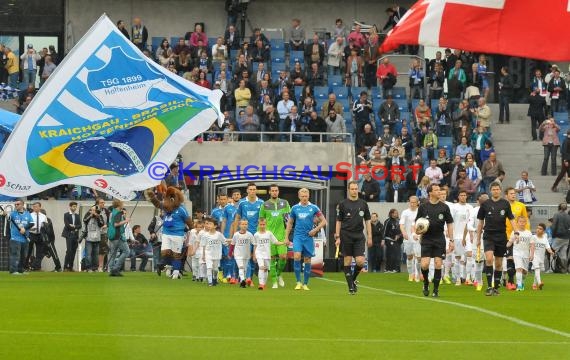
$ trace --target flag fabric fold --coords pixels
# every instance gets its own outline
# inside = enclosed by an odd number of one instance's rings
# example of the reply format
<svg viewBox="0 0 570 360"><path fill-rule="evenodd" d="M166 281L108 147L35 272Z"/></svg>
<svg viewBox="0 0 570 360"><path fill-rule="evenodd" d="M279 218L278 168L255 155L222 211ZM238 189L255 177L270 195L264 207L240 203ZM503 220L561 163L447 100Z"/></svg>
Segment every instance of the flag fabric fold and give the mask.
<svg viewBox="0 0 570 360"><path fill-rule="evenodd" d="M103 15L77 44L40 90L12 132L0 156L0 194L15 196L30 195L61 184L73 184L86 186L122 199L132 199L137 191L156 185L159 181L152 164L161 163L170 164L188 141L209 128L216 119L223 119L219 107L222 91L212 91L196 85L169 71L148 58L126 39L107 16Z"/></svg>
<svg viewBox="0 0 570 360"><path fill-rule="evenodd" d="M396 49L401 45L419 45L451 48L474 52L490 53L556 61L570 61L570 47L561 40L570 35L570 0L523 1L519 0L421 0L416 2L392 30L388 34L379 51L383 53Z"/></svg>

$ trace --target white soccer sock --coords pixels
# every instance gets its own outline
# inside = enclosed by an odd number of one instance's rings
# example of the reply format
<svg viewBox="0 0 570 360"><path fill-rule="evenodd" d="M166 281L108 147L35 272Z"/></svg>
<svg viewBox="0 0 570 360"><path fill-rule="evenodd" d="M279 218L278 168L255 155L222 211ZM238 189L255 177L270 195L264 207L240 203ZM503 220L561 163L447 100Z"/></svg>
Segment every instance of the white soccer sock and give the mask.
<svg viewBox="0 0 570 360"><path fill-rule="evenodd" d="M468 256L470 257L466 257L466 278L472 280L474 279L474 275L473 258L472 256Z"/></svg>
<svg viewBox="0 0 570 360"><path fill-rule="evenodd" d="M444 276L449 276L452 265L453 258L449 256L447 256L444 262Z"/></svg>
<svg viewBox="0 0 570 360"><path fill-rule="evenodd" d="M455 259L454 258L453 271L453 278L454 276L456 280L460 278L461 277L460 270L461 265L459 260Z"/></svg>
<svg viewBox="0 0 570 360"><path fill-rule="evenodd" d="M482 276L483 266L483 262L476 262L475 265L475 278L479 285L480 284L482 283Z"/></svg>
<svg viewBox="0 0 570 360"><path fill-rule="evenodd" d="M541 282L541 276L540 271L542 270L538 269L535 269L535 277L534 281L538 286Z"/></svg>
<svg viewBox="0 0 570 360"><path fill-rule="evenodd" d="M264 270L260 270L258 274L259 280L260 285L265 285L268 277L268 271Z"/></svg>
<svg viewBox="0 0 570 360"><path fill-rule="evenodd" d="M460 274L461 278L466 279L466 265L464 261L461 261L460 264Z"/></svg>
<svg viewBox="0 0 570 360"><path fill-rule="evenodd" d="M407 269L407 271L409 275L413 275L413 264L414 260L413 258L411 259L407 259L406 263Z"/></svg>
<svg viewBox="0 0 570 360"><path fill-rule="evenodd" d="M522 276L522 272L517 271L516 274L516 281L518 286L522 286L523 281Z"/></svg>
<svg viewBox="0 0 570 360"><path fill-rule="evenodd" d="M244 268L239 268L239 277L240 281L246 280L245 279L245 272Z"/></svg>
<svg viewBox="0 0 570 360"><path fill-rule="evenodd" d="M207 277L208 284L212 284L213 283L213 279L212 268L208 268L206 269Z"/></svg>
<svg viewBox="0 0 570 360"><path fill-rule="evenodd" d="M414 259L415 263L415 272L416 278L420 278L419 277L421 274L421 262L419 258L415 257Z"/></svg>
<svg viewBox="0 0 570 360"><path fill-rule="evenodd" d="M207 276L207 270L205 262L204 264L200 264L199 277L203 279L204 278Z"/></svg>

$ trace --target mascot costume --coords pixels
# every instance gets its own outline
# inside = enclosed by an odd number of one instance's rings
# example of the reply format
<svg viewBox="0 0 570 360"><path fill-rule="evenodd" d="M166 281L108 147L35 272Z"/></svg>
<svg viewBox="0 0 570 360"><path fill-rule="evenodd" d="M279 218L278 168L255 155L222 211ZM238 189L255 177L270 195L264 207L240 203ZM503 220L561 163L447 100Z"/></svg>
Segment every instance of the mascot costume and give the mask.
<svg viewBox="0 0 570 360"><path fill-rule="evenodd" d="M157 267L157 273L160 277L162 271L168 266L172 268L171 279L179 279L181 275L180 271L182 268L182 252L185 236L185 231L192 228L192 220L183 204L184 200L183 193L178 189L174 187L167 187L160 201L151 188L145 191L145 198L149 201L157 208L163 211L164 215L162 229L161 260Z"/></svg>

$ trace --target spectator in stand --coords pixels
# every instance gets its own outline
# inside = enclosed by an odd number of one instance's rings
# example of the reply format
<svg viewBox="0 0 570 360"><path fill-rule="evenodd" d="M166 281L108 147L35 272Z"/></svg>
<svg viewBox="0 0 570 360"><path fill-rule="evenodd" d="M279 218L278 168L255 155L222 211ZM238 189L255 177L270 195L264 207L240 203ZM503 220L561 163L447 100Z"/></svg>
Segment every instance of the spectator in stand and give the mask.
<svg viewBox="0 0 570 360"><path fill-rule="evenodd" d="M324 104L323 103L322 112L322 116L325 117L329 114L330 109L334 109L336 113L342 116L344 115L343 109L342 105L338 102L336 100L336 96L334 93L330 93L328 97L329 101Z"/></svg>
<svg viewBox="0 0 570 360"><path fill-rule="evenodd" d="M388 97L387 96L392 94L392 89L396 83L398 74L395 66L391 64L387 57L383 59L382 64L379 65L376 73L376 77L378 82L378 86L382 86L384 98Z"/></svg>
<svg viewBox="0 0 570 360"><path fill-rule="evenodd" d="M558 134L560 128L555 122L553 118L545 120L540 126L538 130L544 133L543 138L544 157L541 170L541 176L547 176L548 160L550 156L551 162L551 176L557 176L556 166L557 152L560 145Z"/></svg>
<svg viewBox="0 0 570 360"><path fill-rule="evenodd" d="M343 21L341 18L337 18L335 22L335 25L331 32L331 38L335 39L339 37L343 39L343 44L349 33L343 23Z"/></svg>
<svg viewBox="0 0 570 360"><path fill-rule="evenodd" d="M270 50L270 43L267 37L262 33L260 28L255 28L253 34L250 38L250 44L255 44L258 40L262 40L263 45L266 49Z"/></svg>
<svg viewBox="0 0 570 360"><path fill-rule="evenodd" d="M482 88L483 84L483 79L479 71L479 64L475 63L471 66L471 71L467 74L467 78L466 85L467 87L472 86L473 86L479 89L480 93L481 93Z"/></svg>
<svg viewBox="0 0 570 360"><path fill-rule="evenodd" d="M295 62L294 67L290 73L290 77L292 81L294 86L304 86L305 84L305 73L300 63L299 62Z"/></svg>
<svg viewBox="0 0 570 360"><path fill-rule="evenodd" d="M284 70L282 71L281 71L278 79L274 82L273 86L278 96L280 96L285 92L290 92L292 88L292 87L289 76L285 70Z"/></svg>
<svg viewBox="0 0 570 360"><path fill-rule="evenodd" d="M462 83L455 77L447 80L447 98L449 105L449 109L451 113L457 108L463 96L463 92L464 88Z"/></svg>
<svg viewBox="0 0 570 360"><path fill-rule="evenodd" d="M478 126L476 130L471 137L472 148L474 149L475 160L478 166L482 166L481 156L480 156L485 147L485 142L489 139L488 135L485 130L482 126Z"/></svg>
<svg viewBox="0 0 570 360"><path fill-rule="evenodd" d="M246 87L246 83L244 79L239 81L239 87L234 90L234 95L236 102L236 120L239 115L239 111L244 110L250 103L252 96L250 89Z"/></svg>
<svg viewBox="0 0 570 360"><path fill-rule="evenodd" d="M468 139L465 136L461 138L460 143L457 147L455 151L455 155L459 155L462 160L464 160L467 153L473 153L473 149L471 147L468 143Z"/></svg>
<svg viewBox="0 0 570 360"><path fill-rule="evenodd" d="M292 25L290 31L289 29L290 50L295 51L304 51L305 35L305 31L301 25L301 20L296 18L292 20Z"/></svg>
<svg viewBox="0 0 570 360"><path fill-rule="evenodd" d="M304 101L300 106L300 115L308 124L308 119L309 119L312 112L315 111L315 108L313 99L309 97L305 97Z"/></svg>
<svg viewBox="0 0 570 360"><path fill-rule="evenodd" d="M412 151L414 147L414 144L412 136L409 132L407 127L403 127L399 138L401 140L404 150L405 158L408 163L410 163L412 159Z"/></svg>
<svg viewBox="0 0 570 360"><path fill-rule="evenodd" d="M564 79L561 78L560 74L560 70L556 68L553 72L554 75L548 84L548 92L550 93L551 103L551 108L552 114L559 111L560 107L559 104L561 98L565 98L566 90L566 85Z"/></svg>
<svg viewBox="0 0 570 360"><path fill-rule="evenodd" d="M387 148L382 140L382 137L379 137L375 145L371 148L370 149L368 158L369 157L371 161L370 160L369 166L373 167L379 164L380 160L386 160L387 156Z"/></svg>
<svg viewBox="0 0 570 360"><path fill-rule="evenodd" d="M312 111L309 118L308 129L310 132L323 134L327 132L327 123L323 118L318 115L317 111ZM324 142L326 138L319 135L312 135L312 142Z"/></svg>
<svg viewBox="0 0 570 360"><path fill-rule="evenodd" d="M222 37L218 37L216 41L216 44L213 45L211 51L212 57L212 61L216 62L220 62L225 61L228 59L228 51L227 46L223 43L224 39Z"/></svg>
<svg viewBox="0 0 570 360"><path fill-rule="evenodd" d="M354 30L349 34L347 38L349 42L352 40L355 46L361 49L365 47L367 41L365 37L361 32L361 26L357 24L357 25L354 26Z"/></svg>
<svg viewBox="0 0 570 360"><path fill-rule="evenodd" d="M239 49L238 54L238 59L239 57L239 56L243 55L249 65L252 61L252 56L251 52L250 43L246 41L245 40L241 48ZM254 46L255 43L252 43L251 46Z"/></svg>
<svg viewBox="0 0 570 360"><path fill-rule="evenodd" d="M561 155L562 161L561 168L560 172L551 188L552 191L555 192L557 191L557 186L564 176L569 173L570 167L570 130L567 130L563 143L561 147Z"/></svg>
<svg viewBox="0 0 570 360"><path fill-rule="evenodd" d="M388 95L385 100L380 106L378 114L381 121L382 125L389 125L391 133L394 133L395 124L400 121L400 113L398 105L394 103L391 95Z"/></svg>
<svg viewBox="0 0 570 360"><path fill-rule="evenodd" d="M260 130L260 122L258 116L254 112L254 106L248 105L245 110L245 114L238 119L238 126L240 132L256 132ZM242 141L259 141L259 136L256 134L244 134L241 138Z"/></svg>
<svg viewBox="0 0 570 360"><path fill-rule="evenodd" d="M372 25L369 30L367 38L368 40L366 48L367 47L377 48L380 44L380 39L376 25Z"/></svg>
<svg viewBox="0 0 570 360"><path fill-rule="evenodd" d="M409 80L410 94L410 98L415 99L424 99L424 90L425 74L423 70L421 69L421 65L419 59L414 59L412 62L411 67L409 71Z"/></svg>
<svg viewBox="0 0 570 360"><path fill-rule="evenodd" d="M46 55L44 60L45 62L45 66L44 64L43 70L40 75L41 77L39 86L41 87L45 82L51 75L57 66L54 64L50 55Z"/></svg>
<svg viewBox="0 0 570 360"><path fill-rule="evenodd" d="M237 63L234 65L233 70L233 75L234 79L241 79L241 74L242 76L243 71L249 71L250 67L250 64L244 54L240 54L238 57Z"/></svg>
<svg viewBox="0 0 570 360"><path fill-rule="evenodd" d="M200 69L198 81L195 83L198 85L205 88L209 89L213 88L212 87L209 81L207 80L206 75L207 75L207 71L201 70Z"/></svg>
<svg viewBox="0 0 570 360"><path fill-rule="evenodd" d="M438 138L436 134L434 132L433 128L429 128L427 134L424 136L423 141L423 146L427 151L428 159L432 160L433 158L434 160L434 151L438 146Z"/></svg>
<svg viewBox="0 0 570 360"><path fill-rule="evenodd" d="M124 21L123 20L119 20L116 25L120 32L129 40L130 40L130 35L126 27L126 25Z"/></svg>
<svg viewBox="0 0 570 360"><path fill-rule="evenodd" d="M473 183L475 188L479 188L479 186L482 180L482 175L480 169L476 166L473 158L471 157L466 157L465 167L467 178L471 180Z"/></svg>
<svg viewBox="0 0 570 360"><path fill-rule="evenodd" d="M265 48L261 39L260 39L258 40L257 40L253 49L251 53L252 61L254 62L265 63L269 62L270 54L270 53L269 49Z"/></svg>
<svg viewBox="0 0 570 360"><path fill-rule="evenodd" d="M426 200L428 199L428 195L427 188L430 184L430 178L427 176L423 176L417 186L417 187L416 195L420 201L422 200Z"/></svg>
<svg viewBox="0 0 570 360"><path fill-rule="evenodd" d="M385 11L388 16L388 19L384 27L383 26L383 31L386 31L396 26L396 25L402 18L407 11L408 10L395 4L392 6L387 8Z"/></svg>
<svg viewBox="0 0 570 360"><path fill-rule="evenodd" d="M362 83L364 67L364 63L362 58L359 54L359 48L351 48L351 55L347 59L345 76L346 80L345 82L346 86L355 87L359 87Z"/></svg>
<svg viewBox="0 0 570 360"><path fill-rule="evenodd" d="M329 116L325 120L327 127L327 133L342 134L347 133L345 121L341 115L337 115L333 107L329 112ZM329 137L329 141L336 142L344 142L345 136L343 135L333 135Z"/></svg>
<svg viewBox="0 0 570 360"><path fill-rule="evenodd" d="M364 126L364 131L360 133L357 133L356 138L356 148L364 148L368 151L375 145L377 140L375 135L370 124L368 124Z"/></svg>
<svg viewBox="0 0 570 360"><path fill-rule="evenodd" d="M189 45L194 48L198 47L200 45L198 41L202 41L202 46L208 46L208 39L207 35L203 32L202 25L198 24L195 25L195 30L190 37L189 41Z"/></svg>
<svg viewBox="0 0 570 360"><path fill-rule="evenodd" d="M148 31L145 25L143 25L141 19L138 17L134 17L132 24L131 39L134 45L138 47L141 51L147 48L148 35ZM57 64L59 61L53 61Z"/></svg>
<svg viewBox="0 0 570 360"><path fill-rule="evenodd" d="M444 65L441 63L434 63L434 70L429 73L429 77L428 81L429 87L429 100L434 99L438 99L442 96L444 88L445 76L444 69Z"/></svg>
<svg viewBox="0 0 570 360"><path fill-rule="evenodd" d="M305 98L309 97L309 98L313 99L314 103L314 107L315 106L317 105L315 100L314 99L314 95L312 90L310 86L305 84L301 92L301 94L299 100L300 103L304 103Z"/></svg>
<svg viewBox="0 0 570 360"><path fill-rule="evenodd" d="M268 105L266 108L264 104L263 112L261 118L261 129L266 132L264 140L269 141L277 141L278 137L277 133L279 130L279 117L275 109L272 105Z"/></svg>
<svg viewBox="0 0 570 360"><path fill-rule="evenodd" d="M469 102L466 100L462 100L459 104L458 109L452 113L451 118L453 125L453 135L455 143L460 143L461 137L466 136L471 140L470 126L471 128L471 115L469 111Z"/></svg>
<svg viewBox="0 0 570 360"><path fill-rule="evenodd" d="M369 171L364 174L364 180L362 184L360 194L360 198L368 202L378 202L380 193L380 186L377 180L373 179Z"/></svg>
<svg viewBox="0 0 570 360"><path fill-rule="evenodd" d="M312 42L305 46L305 64L317 63L320 67L324 59L325 51L324 47L319 41L319 36L315 33L312 38Z"/></svg>
<svg viewBox="0 0 570 360"><path fill-rule="evenodd" d="M482 182L482 191L487 192L490 188L491 183L499 176L499 172L504 170L502 163L496 159L496 153L491 153L488 158L483 164L481 168L481 174L483 179Z"/></svg>
<svg viewBox="0 0 570 360"><path fill-rule="evenodd" d="M485 98L481 97L478 101L478 107L470 110L476 116L477 120L477 126L481 126L487 133L490 127L491 110L487 104Z"/></svg>
<svg viewBox="0 0 570 360"><path fill-rule="evenodd" d="M440 183L443 179L443 173L441 169L437 165L437 160L432 158L430 161L430 165L425 171L425 175L429 178L430 182L430 184L440 184Z"/></svg>
<svg viewBox="0 0 570 360"><path fill-rule="evenodd" d="M329 74L334 75L340 75L341 73L343 56L344 54L344 42L343 37L338 36L334 42L330 46L327 51L328 55L327 64L329 70Z"/></svg>
<svg viewBox="0 0 570 360"><path fill-rule="evenodd" d="M269 86L269 82L266 80L260 80L262 81L258 84L257 89L255 93L257 95L258 99L257 103L255 104L262 105L264 102L266 97L268 96L271 103L273 103L274 99L274 94L273 89Z"/></svg>
<svg viewBox="0 0 570 360"><path fill-rule="evenodd" d="M188 45L187 47L184 37L180 37L178 40L178 43L173 49L174 56L179 56L182 51L185 51L187 55L188 54L191 54L192 50Z"/></svg>
<svg viewBox="0 0 570 360"><path fill-rule="evenodd" d="M169 63L170 65L171 59L173 62L173 52L168 40L164 37L159 47L156 52L156 58L160 64L164 67L168 67Z"/></svg>
<svg viewBox="0 0 570 360"><path fill-rule="evenodd" d="M446 60L442 59L442 55L441 51L437 51L436 54L436 58L429 61L427 71L429 75L430 75L436 71L436 65L440 65L441 70L445 72L446 66Z"/></svg>
<svg viewBox="0 0 570 360"><path fill-rule="evenodd" d="M432 127L431 121L431 117L432 115L431 110L428 105L427 105L423 99L420 99L416 108L414 112L415 117L418 128L420 128L425 125L427 128Z"/></svg>
<svg viewBox="0 0 570 360"><path fill-rule="evenodd" d="M32 44L27 44L27 51L23 54L20 57L22 65L22 69L23 79L22 83L26 85L31 84L35 86L35 82L38 70L38 63L41 59L41 56L37 53Z"/></svg>
<svg viewBox="0 0 570 360"><path fill-rule="evenodd" d="M383 132L380 137L387 151L392 147L394 142L395 138L388 125L384 125L383 128Z"/></svg>
<svg viewBox="0 0 570 360"><path fill-rule="evenodd" d="M518 199L521 202L525 204L533 204L536 200L534 193L536 192L536 188L531 180L528 179L528 171L521 171L521 179L518 180L515 185L515 189L517 193Z"/></svg>
<svg viewBox="0 0 570 360"><path fill-rule="evenodd" d="M535 69L534 76L531 80L531 91L536 91L540 96L545 97L546 97L547 91L547 84L542 75L542 71L539 68Z"/></svg>
<svg viewBox="0 0 570 360"><path fill-rule="evenodd" d="M484 148L481 150L479 155L480 157L481 164L482 164L490 158L490 154L495 152L495 150L491 141L492 140L487 139L484 144Z"/></svg>
<svg viewBox="0 0 570 360"><path fill-rule="evenodd" d="M364 73L364 85L369 89L376 85L377 81L376 77L377 67L378 49L379 48L375 47L368 46L363 49Z"/></svg>
<svg viewBox="0 0 570 360"><path fill-rule="evenodd" d="M179 55L175 57L175 65L178 75L182 76L187 72L191 71L192 66L191 59L187 52L183 49L179 54Z"/></svg>
<svg viewBox="0 0 570 360"><path fill-rule="evenodd" d="M8 46L4 46L3 49L5 60L1 63L3 63L7 73L8 73L8 86L14 89L16 89L18 85L19 75L19 62L16 56Z"/></svg>
<svg viewBox="0 0 570 360"><path fill-rule="evenodd" d="M307 72L307 82L310 86L314 88L316 86L325 86L324 77L324 75L320 68L318 63L314 62L313 62Z"/></svg>
<svg viewBox="0 0 570 360"><path fill-rule="evenodd" d="M240 47L240 42L239 35L236 30L234 24L233 24L229 26L225 32L224 37L225 43L229 50L238 50Z"/></svg>
<svg viewBox="0 0 570 360"><path fill-rule="evenodd" d="M461 159L458 155L453 156L453 161L450 165L450 174L447 182L451 188L455 188L457 183L458 175L460 169L465 168L462 164Z"/></svg>
<svg viewBox="0 0 570 360"><path fill-rule="evenodd" d="M201 51L199 58L197 59L196 64L198 66L199 70L204 71L207 73L211 72L212 65L210 59L205 51Z"/></svg>
<svg viewBox="0 0 570 360"><path fill-rule="evenodd" d="M394 174L391 180L386 183L386 202L392 203L405 202L406 191L405 187L405 183L402 178L399 174Z"/></svg>
<svg viewBox="0 0 570 360"><path fill-rule="evenodd" d="M442 170L443 178L440 184L444 185L448 185L450 183L451 169L451 161L452 160L447 157L447 151L443 148L438 150L438 156L436 160L437 166Z"/></svg>
<svg viewBox="0 0 570 360"><path fill-rule="evenodd" d="M289 92L287 91L282 93L282 99L277 104L277 111L279 115L280 120L279 127L279 132L287 132L292 130L286 128L285 123L286 119L288 118L292 111L294 106L295 108L295 116L297 108L292 100L289 99ZM281 136L282 142L287 140L285 136Z"/></svg>
<svg viewBox="0 0 570 360"><path fill-rule="evenodd" d="M472 180L467 177L465 168L460 168L458 174L458 178L456 183L455 196L452 196L452 199L455 200L457 199L457 194L462 191L465 191L467 194L467 202L475 202L475 195L477 192L477 188ZM452 192L453 194L453 189Z"/></svg>
<svg viewBox="0 0 570 360"><path fill-rule="evenodd" d="M499 123L503 123L504 119L508 123L510 123L510 113L509 104L513 94L513 89L514 85L513 80L511 76L508 72L508 68L505 66L503 66L500 71L501 71L501 75L498 83L499 91L499 105L500 109L499 116Z"/></svg>
<svg viewBox="0 0 570 360"><path fill-rule="evenodd" d="M531 132L532 140L534 141L538 140L537 134L537 130L541 123L545 120L546 116L546 102L545 97L541 96L538 90L536 88L532 90L528 100L529 102L529 107L527 115L531 118Z"/></svg>
<svg viewBox="0 0 570 360"><path fill-rule="evenodd" d="M373 114L372 103L368 99L368 94L366 91L362 91L358 99L354 101L352 108L353 116L353 121L355 124L355 131L358 132L362 131L365 124L372 124L371 114Z"/></svg>
<svg viewBox="0 0 570 360"><path fill-rule="evenodd" d="M452 113L445 98L440 98L437 111L436 110L436 115L434 123L436 130L437 136L450 136L451 134L452 121L451 114Z"/></svg>
<svg viewBox="0 0 570 360"><path fill-rule="evenodd" d="M448 80L454 78L460 81L464 87L467 80L466 74L463 68L462 67L462 62L461 60L457 60L455 61L455 65L454 67L450 69L448 76Z"/></svg>
<svg viewBox="0 0 570 360"><path fill-rule="evenodd" d="M488 68L488 62L485 54L479 54L479 63L475 63L471 66L477 65L477 71L481 80L481 83L479 87L482 95L487 99L489 94L489 83L487 74Z"/></svg>

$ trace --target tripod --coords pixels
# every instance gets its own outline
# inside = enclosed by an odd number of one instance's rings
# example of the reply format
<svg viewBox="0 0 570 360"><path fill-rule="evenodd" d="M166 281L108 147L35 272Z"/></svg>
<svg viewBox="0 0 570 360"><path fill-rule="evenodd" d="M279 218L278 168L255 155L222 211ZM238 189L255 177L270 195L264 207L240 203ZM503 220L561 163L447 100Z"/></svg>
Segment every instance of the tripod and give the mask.
<svg viewBox="0 0 570 360"><path fill-rule="evenodd" d="M254 30L254 29L249 18L247 14L247 10L246 5L248 4L242 3L241 17L240 20L240 34L242 41L245 41L245 31L246 21L247 23L252 34L253 34ZM250 44L251 47L254 44Z"/></svg>

